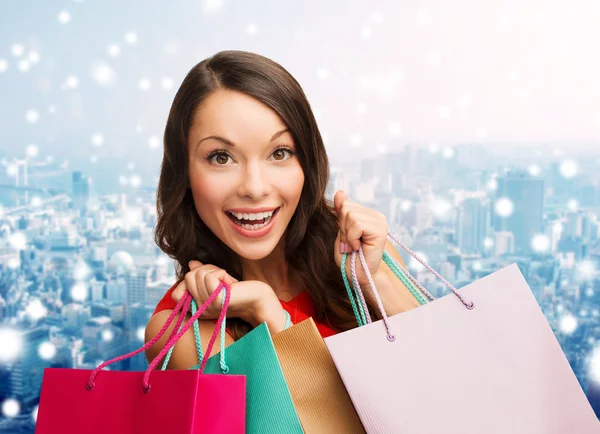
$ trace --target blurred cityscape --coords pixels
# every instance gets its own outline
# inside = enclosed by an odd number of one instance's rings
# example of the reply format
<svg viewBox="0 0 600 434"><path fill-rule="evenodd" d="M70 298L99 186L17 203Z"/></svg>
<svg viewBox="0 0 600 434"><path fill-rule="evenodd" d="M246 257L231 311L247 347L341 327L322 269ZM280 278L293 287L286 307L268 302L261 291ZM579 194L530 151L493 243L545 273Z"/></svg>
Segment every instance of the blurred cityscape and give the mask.
<svg viewBox="0 0 600 434"><path fill-rule="evenodd" d="M371 158L341 163L332 160L332 171L326 197L331 198L337 189L344 189L351 199L385 213L392 231L458 288L512 263L517 263L557 337L579 381L598 415L600 411L600 280L597 264L600 259L600 175L599 170L600 154L581 154L576 158L565 158L561 151L489 149L480 145L445 147L435 145L405 146L395 152L380 150ZM34 430L43 371L47 367L94 368L103 361L139 348L143 344L144 328L158 301L175 281L173 262L154 245L153 230L156 221L155 186L145 187L132 176L115 194L97 195L90 175L50 160L42 161L31 151L24 160L6 156L0 168L0 402L2 406L0 433L30 432ZM405 256L409 268L437 298L449 293L419 264ZM148 364L142 354L111 366L114 370L145 370Z"/></svg>

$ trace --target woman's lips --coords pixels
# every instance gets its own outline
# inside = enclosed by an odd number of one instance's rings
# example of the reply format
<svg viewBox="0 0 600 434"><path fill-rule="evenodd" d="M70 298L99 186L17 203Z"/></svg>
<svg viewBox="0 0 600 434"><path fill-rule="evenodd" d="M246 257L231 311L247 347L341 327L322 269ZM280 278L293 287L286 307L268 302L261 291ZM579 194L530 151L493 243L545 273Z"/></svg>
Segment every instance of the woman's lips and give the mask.
<svg viewBox="0 0 600 434"><path fill-rule="evenodd" d="M268 223L264 226L258 229L249 229L245 228L237 223L233 220L233 216L227 212L224 213L227 215L228 220L235 231L244 236L250 238L256 238L261 237L269 233L274 226L280 209L278 206L275 210Z"/></svg>

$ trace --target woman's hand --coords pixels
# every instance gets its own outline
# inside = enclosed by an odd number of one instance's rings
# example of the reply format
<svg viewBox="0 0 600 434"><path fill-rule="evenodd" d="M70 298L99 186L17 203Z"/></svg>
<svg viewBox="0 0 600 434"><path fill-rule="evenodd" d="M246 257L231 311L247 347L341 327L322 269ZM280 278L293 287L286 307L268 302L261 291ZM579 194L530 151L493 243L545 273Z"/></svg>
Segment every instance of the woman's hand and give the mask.
<svg viewBox="0 0 600 434"><path fill-rule="evenodd" d="M374 278L381 269L382 257L387 241L388 228L386 217L381 213L351 201L343 191L339 189L334 196L334 203L340 226L334 247L334 255L336 263L340 268L342 253L349 253L353 251L358 251L361 244L370 273ZM356 270L359 283L366 284L367 280L361 262L357 260ZM346 265L349 271L349 260Z"/></svg>
<svg viewBox="0 0 600 434"><path fill-rule="evenodd" d="M231 292L230 301L226 317L240 318L254 327L266 321L272 333L280 331L285 326L285 315L282 307L276 295L270 286L261 281L239 281L228 274L225 270L210 264L204 264L193 259L189 264L190 270L172 293L172 299L177 303L186 292L190 293L198 306L202 306L209 297L216 291L222 280L230 286ZM220 315L222 303L222 294L212 302L199 319L217 319Z"/></svg>

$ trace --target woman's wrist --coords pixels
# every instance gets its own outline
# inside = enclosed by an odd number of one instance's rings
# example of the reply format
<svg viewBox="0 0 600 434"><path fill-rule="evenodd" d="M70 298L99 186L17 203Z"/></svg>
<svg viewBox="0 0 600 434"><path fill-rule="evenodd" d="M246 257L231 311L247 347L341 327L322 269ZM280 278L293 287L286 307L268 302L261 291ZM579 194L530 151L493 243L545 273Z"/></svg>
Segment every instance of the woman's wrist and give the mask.
<svg viewBox="0 0 600 434"><path fill-rule="evenodd" d="M257 310L254 321L253 328L265 322L266 322L271 334L275 334L285 329L288 322L286 313L280 303L276 305L266 305L262 308Z"/></svg>
<svg viewBox="0 0 600 434"><path fill-rule="evenodd" d="M263 290L259 292L258 296L247 310L244 315L239 317L254 327L266 322L271 333L277 333L285 328L287 323L287 317L286 313L273 290L269 286L265 284Z"/></svg>

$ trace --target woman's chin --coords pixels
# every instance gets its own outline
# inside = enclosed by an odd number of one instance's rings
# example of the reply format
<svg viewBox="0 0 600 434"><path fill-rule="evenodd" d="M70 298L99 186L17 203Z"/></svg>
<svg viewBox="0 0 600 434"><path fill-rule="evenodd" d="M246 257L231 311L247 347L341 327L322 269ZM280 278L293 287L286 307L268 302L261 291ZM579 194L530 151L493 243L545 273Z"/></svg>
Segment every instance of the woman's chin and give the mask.
<svg viewBox="0 0 600 434"><path fill-rule="evenodd" d="M276 248L278 243L276 242L264 240L267 242L257 243L247 243L247 245L241 245L238 243L229 246L231 249L242 258L246 260L255 261L261 260L269 256Z"/></svg>

